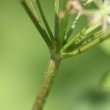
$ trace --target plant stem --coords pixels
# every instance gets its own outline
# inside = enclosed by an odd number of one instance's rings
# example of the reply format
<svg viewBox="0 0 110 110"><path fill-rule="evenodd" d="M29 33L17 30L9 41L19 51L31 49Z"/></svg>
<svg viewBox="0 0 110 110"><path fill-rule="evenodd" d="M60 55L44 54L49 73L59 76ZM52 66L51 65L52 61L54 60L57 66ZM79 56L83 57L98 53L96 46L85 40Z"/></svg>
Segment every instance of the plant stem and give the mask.
<svg viewBox="0 0 110 110"><path fill-rule="evenodd" d="M46 28L51 40L53 41L54 40L54 36L50 28L46 18L42 9L41 5L40 0L35 1L37 2L37 5L41 16Z"/></svg>
<svg viewBox="0 0 110 110"><path fill-rule="evenodd" d="M35 101L35 103L32 110L43 110L44 105L46 102L46 100L49 94L54 82L55 76L56 78L56 74L58 70L60 62L60 60L56 59L52 59L51 57L51 59L48 66L46 73L45 71L45 76L43 81L39 92L37 97Z"/></svg>
<svg viewBox="0 0 110 110"><path fill-rule="evenodd" d="M49 48L50 49L54 48L53 47L53 45L45 29L42 25L38 17L34 8L34 4L33 4L32 0L21 0L21 2L23 6L27 12L35 26L44 40Z"/></svg>
<svg viewBox="0 0 110 110"><path fill-rule="evenodd" d="M86 45L82 46L77 49L72 51L73 52L66 52L68 53L64 52L61 53L62 59L68 58L74 56L78 55L79 54L83 53L88 50L92 48L103 41L110 37L110 33L108 29L108 32L104 33L103 31L103 34L99 35L99 36L92 40L88 43Z"/></svg>

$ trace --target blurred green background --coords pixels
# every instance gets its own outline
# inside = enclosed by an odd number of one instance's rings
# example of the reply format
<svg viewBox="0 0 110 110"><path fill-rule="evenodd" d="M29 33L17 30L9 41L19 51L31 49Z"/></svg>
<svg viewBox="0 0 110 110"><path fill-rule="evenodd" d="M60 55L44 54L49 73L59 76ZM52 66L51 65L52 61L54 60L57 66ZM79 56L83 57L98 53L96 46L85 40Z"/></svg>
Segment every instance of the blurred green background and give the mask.
<svg viewBox="0 0 110 110"><path fill-rule="evenodd" d="M34 26L32 22L18 0L0 0L0 110L31 110L33 104L43 76L43 72L44 72L47 66L49 58L49 54L48 49ZM67 59L63 61L55 82L54 87L51 92L49 99L45 106L44 110L109 110L110 106L109 95L106 101L102 98L102 102L98 101L94 104L87 99L81 98L86 91L94 91L96 90L100 80L103 75L110 67L110 40L108 40L103 43L95 48L90 50L87 52L79 56L73 58ZM53 31L53 17L54 15L53 10L54 0L41 0L42 4L44 10L50 25ZM79 28L84 24L79 24Z"/></svg>

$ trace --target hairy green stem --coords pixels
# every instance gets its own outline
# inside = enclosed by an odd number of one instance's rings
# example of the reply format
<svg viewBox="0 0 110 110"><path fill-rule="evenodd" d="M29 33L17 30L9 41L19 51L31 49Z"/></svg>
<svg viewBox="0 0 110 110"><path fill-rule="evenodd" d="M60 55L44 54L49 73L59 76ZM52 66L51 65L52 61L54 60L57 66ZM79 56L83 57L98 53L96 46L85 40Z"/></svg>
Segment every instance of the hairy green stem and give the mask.
<svg viewBox="0 0 110 110"><path fill-rule="evenodd" d="M45 71L45 76L43 81L39 92L37 97L35 101L35 103L32 110L43 110L44 105L49 94L54 82L54 80L56 76L56 74L58 70L60 62L60 60L54 59L51 58L51 59L48 66L46 73Z"/></svg>
<svg viewBox="0 0 110 110"><path fill-rule="evenodd" d="M95 40L90 41L89 43L85 45L80 47L80 48L77 49L72 51L73 52L69 52L65 53L66 52L61 53L62 59L67 58L78 55L79 54L83 53L88 50L92 48L103 41L110 37L109 31L108 33L106 33L105 37L102 33L102 36L99 37L94 39Z"/></svg>

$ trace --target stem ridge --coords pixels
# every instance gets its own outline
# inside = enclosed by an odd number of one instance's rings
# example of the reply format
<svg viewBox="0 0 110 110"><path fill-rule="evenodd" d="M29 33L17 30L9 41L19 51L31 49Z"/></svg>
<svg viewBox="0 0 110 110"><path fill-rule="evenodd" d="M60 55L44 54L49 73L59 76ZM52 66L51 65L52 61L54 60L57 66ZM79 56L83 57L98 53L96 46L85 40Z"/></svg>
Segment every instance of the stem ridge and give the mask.
<svg viewBox="0 0 110 110"><path fill-rule="evenodd" d="M49 94L54 82L54 80L56 76L56 74L58 70L60 64L60 60L51 59L48 66L47 71L45 73L44 79L41 85L42 85L39 92L37 97L35 101L35 103L33 107L33 110L42 110L46 101L46 99L47 99Z"/></svg>

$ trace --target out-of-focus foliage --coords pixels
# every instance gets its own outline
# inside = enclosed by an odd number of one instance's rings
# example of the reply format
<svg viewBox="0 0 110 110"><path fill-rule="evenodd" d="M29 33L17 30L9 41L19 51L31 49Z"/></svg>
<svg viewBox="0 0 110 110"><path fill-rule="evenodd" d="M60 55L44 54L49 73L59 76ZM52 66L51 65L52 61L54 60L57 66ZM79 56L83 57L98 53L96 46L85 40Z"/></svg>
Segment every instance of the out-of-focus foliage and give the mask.
<svg viewBox="0 0 110 110"><path fill-rule="evenodd" d="M102 90L109 93L110 91L110 71L107 71L102 78L100 82L100 87L101 85Z"/></svg>
<svg viewBox="0 0 110 110"><path fill-rule="evenodd" d="M101 44L101 49L102 47L103 51L109 55L110 55L110 39L107 40Z"/></svg>
<svg viewBox="0 0 110 110"><path fill-rule="evenodd" d="M34 101L41 81L43 76L43 73L46 67L48 60L48 50L45 44L36 30L30 19L21 5L18 0L0 0L0 110L31 110ZM101 48L97 47L81 55L74 58L67 59L63 61L61 67L57 76L55 84L44 110L109 110L110 106L110 98L109 94L104 93L98 89L100 81L104 74L110 67L110 56L104 52ZM54 1L50 0L41 0L42 4L44 10L50 25L53 30L53 6ZM83 27L85 21L80 20L78 24L78 28ZM100 46L105 45L109 45L105 42ZM105 47L109 50L109 46Z"/></svg>

